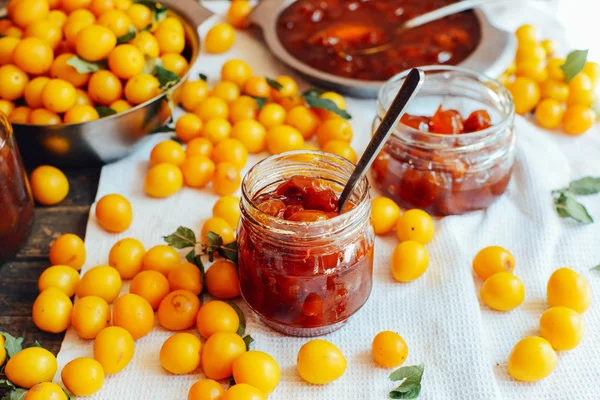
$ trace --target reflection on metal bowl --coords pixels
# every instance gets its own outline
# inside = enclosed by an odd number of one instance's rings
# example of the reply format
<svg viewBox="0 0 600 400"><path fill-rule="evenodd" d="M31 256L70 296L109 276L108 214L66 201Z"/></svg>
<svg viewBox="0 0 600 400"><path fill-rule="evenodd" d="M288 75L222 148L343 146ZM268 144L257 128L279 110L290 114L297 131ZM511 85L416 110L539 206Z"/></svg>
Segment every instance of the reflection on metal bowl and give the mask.
<svg viewBox="0 0 600 400"><path fill-rule="evenodd" d="M44 163L65 167L77 167L103 164L120 159L132 152L143 137L150 132L164 125L171 115L166 92L145 103L136 106L125 112L83 123L47 126L24 124L12 124L24 161L29 165ZM191 67L200 53L200 39L197 27L211 16L211 12L192 0L161 0L162 4L179 16L184 26L186 41L186 47L183 53ZM187 78L188 71L170 91L173 102L177 104L181 86Z"/></svg>

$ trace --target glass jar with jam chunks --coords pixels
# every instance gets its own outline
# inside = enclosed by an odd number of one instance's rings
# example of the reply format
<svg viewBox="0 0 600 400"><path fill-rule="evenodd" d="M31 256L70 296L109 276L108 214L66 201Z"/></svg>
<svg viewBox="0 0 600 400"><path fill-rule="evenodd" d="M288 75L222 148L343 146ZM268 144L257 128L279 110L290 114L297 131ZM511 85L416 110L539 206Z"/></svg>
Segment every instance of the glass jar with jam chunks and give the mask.
<svg viewBox="0 0 600 400"><path fill-rule="evenodd" d="M395 200L401 207L422 209L433 215L456 215L487 208L504 193L510 180L515 153L514 108L511 96L505 88L497 82L478 73L455 67L432 66L423 68L426 75L424 84L388 141L371 166L372 183L385 194ZM405 72L389 80L380 90L377 105L377 116L372 127L377 126L404 79Z"/></svg>
<svg viewBox="0 0 600 400"><path fill-rule="evenodd" d="M299 151L275 155L260 162L249 171L242 184L241 217L237 240L241 292L244 299L268 326L285 334L297 336L315 336L325 334L340 328L366 302L372 287L374 236L370 221L370 207L369 185L366 178L359 184L342 212L338 212L338 198L354 167L353 163L332 154L315 151Z"/></svg>
<svg viewBox="0 0 600 400"><path fill-rule="evenodd" d="M34 215L34 205L31 190L11 126L4 114L0 113L0 264L16 253L25 243L30 233Z"/></svg>

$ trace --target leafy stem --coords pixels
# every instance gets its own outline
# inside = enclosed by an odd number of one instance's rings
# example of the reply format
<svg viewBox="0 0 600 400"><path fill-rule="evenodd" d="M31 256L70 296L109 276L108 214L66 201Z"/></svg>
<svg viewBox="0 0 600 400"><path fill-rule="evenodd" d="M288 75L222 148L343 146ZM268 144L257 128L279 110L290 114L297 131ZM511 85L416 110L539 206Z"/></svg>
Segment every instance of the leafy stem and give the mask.
<svg viewBox="0 0 600 400"><path fill-rule="evenodd" d="M302 97L303 97L305 101L310 107L323 109L332 112L345 119L351 119L351 115L345 110L338 107L336 103L329 99L320 97L317 91L313 91L309 90L304 93Z"/></svg>
<svg viewBox="0 0 600 400"><path fill-rule="evenodd" d="M399 368L390 374L389 379L392 381L401 381L400 385L389 393L389 399L414 399L419 396L421 389L421 382L424 371L424 364L419 365L407 366Z"/></svg>
<svg viewBox="0 0 600 400"><path fill-rule="evenodd" d="M579 222L586 223L590 223L595 222L584 206L576 200L576 195L588 195L600 193L600 178L590 177L585 177L571 182L567 188L558 189L551 192L554 198L554 203L557 214L562 218L571 218Z"/></svg>
<svg viewBox="0 0 600 400"><path fill-rule="evenodd" d="M205 235L207 240L201 243L197 241L195 233L189 228L179 226L175 232L163 238L167 244L177 249L192 248L191 252L187 255L188 261L192 259L196 265L201 264L199 256L195 254L195 250L196 245L201 244L201 255L207 255L211 263L214 259L214 255L217 254L222 257L233 262L237 265L237 243L235 242L224 244L222 237L214 232L209 232Z"/></svg>
<svg viewBox="0 0 600 400"><path fill-rule="evenodd" d="M582 71L584 67L587 60L588 50L575 50L568 54L564 64L560 67L564 73L566 81L568 82L575 77L578 73Z"/></svg>

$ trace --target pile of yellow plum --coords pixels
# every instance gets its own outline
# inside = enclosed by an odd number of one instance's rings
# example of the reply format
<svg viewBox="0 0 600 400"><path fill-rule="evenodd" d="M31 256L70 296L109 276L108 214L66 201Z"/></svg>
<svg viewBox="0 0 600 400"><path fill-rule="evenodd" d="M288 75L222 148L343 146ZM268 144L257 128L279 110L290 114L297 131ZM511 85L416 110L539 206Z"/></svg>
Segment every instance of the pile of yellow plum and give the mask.
<svg viewBox="0 0 600 400"><path fill-rule="evenodd" d="M386 197L379 197L372 200L371 221L376 235L384 235L391 232L395 228L397 237L400 242L395 249L392 255L391 270L393 277L400 282L407 282L412 281L424 274L429 265L429 254L425 245L433 239L435 229L433 221L430 215L421 209L412 209L402 213L400 207L392 200Z"/></svg>
<svg viewBox="0 0 600 400"><path fill-rule="evenodd" d="M523 115L533 112L537 123L542 127L548 129L562 128L564 132L570 135L580 135L589 129L594 123L596 116L591 106L596 102L596 90L600 77L600 65L586 60L587 51L574 51L566 59L556 56L556 44L551 40L539 41L536 29L531 25L523 25L517 29L518 48L515 61L498 80L508 88L513 97L516 112Z"/></svg>
<svg viewBox="0 0 600 400"><path fill-rule="evenodd" d="M150 168L146 175L145 190L148 195L154 197L167 197L177 192L184 185L194 188L203 188L212 182L213 191L222 196L233 194L239 187L241 179L240 172L247 162L248 155L267 151L272 154L293 150L316 149L316 144L324 151L334 153L356 163L356 153L350 145L354 132L347 118L345 99L337 93L312 90L301 94L295 81L287 76L280 76L273 79L254 75L251 67L243 60L231 59L224 64L221 71L221 80L210 89L205 80L200 79L186 82L182 88L180 99L181 105L187 112L175 121L175 138L158 143L153 149L150 156ZM326 103L334 112L313 106L315 100ZM314 145L309 143L315 137Z"/></svg>
<svg viewBox="0 0 600 400"><path fill-rule="evenodd" d="M581 341L585 328L582 316L591 303L591 291L589 285L581 275L569 268L560 268L552 274L547 284L547 302L550 308L543 313L540 319L540 336L533 336L522 339L514 347L508 358L508 373L516 380L530 382L538 381L550 375L557 363L556 351L566 351L575 348ZM490 308L497 311L509 311L519 306L525 298L525 288L521 280L513 274L515 259L509 251L499 246L489 246L478 252L473 261L473 269L476 275L484 281L480 292L481 300Z"/></svg>

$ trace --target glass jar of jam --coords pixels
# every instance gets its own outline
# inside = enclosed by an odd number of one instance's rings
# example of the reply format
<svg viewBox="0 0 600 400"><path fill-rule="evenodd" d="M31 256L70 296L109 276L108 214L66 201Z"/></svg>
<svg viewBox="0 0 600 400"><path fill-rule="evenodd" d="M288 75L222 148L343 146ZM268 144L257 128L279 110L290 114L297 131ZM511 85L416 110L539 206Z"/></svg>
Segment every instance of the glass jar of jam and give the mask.
<svg viewBox="0 0 600 400"><path fill-rule="evenodd" d="M237 239L241 294L252 310L258 314L265 324L280 332L295 336L314 336L326 334L342 327L352 315L360 309L370 295L372 284L374 235L370 221L370 204L369 185L366 177L359 184L341 214L337 212L337 199L354 168L353 163L332 154L315 151L295 151L272 156L256 164L245 177L242 184L241 218Z"/></svg>
<svg viewBox="0 0 600 400"><path fill-rule="evenodd" d="M14 138L12 128L5 116L0 112L0 264L16 253L24 244L30 233L34 215L34 205L31 190L16 142Z"/></svg>
<svg viewBox="0 0 600 400"><path fill-rule="evenodd" d="M509 92L498 82L478 73L456 67L431 66L422 68L426 75L424 84L407 109L407 114L433 117L437 110L453 110L454 115L468 116L475 111L484 110L490 117L491 126L474 132L455 134L428 132L427 125L416 129L401 122L373 163L371 171L374 185L401 206L407 208L420 208L433 215L455 215L488 208L504 192L510 180L514 159L515 146L514 121L514 106ZM380 90L377 102L377 115L373 125L374 130L379 124L407 74L401 73L388 81Z"/></svg>

